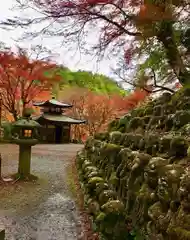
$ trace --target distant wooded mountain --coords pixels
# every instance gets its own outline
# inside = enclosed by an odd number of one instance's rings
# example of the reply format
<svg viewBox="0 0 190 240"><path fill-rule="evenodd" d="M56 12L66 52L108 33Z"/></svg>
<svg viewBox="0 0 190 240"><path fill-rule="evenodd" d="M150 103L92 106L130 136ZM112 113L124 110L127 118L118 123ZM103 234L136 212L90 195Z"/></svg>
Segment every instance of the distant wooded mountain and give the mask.
<svg viewBox="0 0 190 240"><path fill-rule="evenodd" d="M117 82L110 78L104 75L100 74L93 74L92 72L84 71L79 70L74 72L70 70L67 68L61 68L57 70L62 78L63 79L59 82L59 86L56 86L56 90L60 89L61 90L66 87L75 87L86 88L94 92L108 94L117 94L125 96L128 92L121 87Z"/></svg>

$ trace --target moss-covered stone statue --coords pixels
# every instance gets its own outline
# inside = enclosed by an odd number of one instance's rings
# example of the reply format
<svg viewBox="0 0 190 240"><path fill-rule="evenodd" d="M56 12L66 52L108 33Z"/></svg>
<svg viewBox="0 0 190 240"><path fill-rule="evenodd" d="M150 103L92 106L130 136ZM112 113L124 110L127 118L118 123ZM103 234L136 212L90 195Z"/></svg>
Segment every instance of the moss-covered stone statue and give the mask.
<svg viewBox="0 0 190 240"><path fill-rule="evenodd" d="M31 113L30 109L25 109L24 113L24 117L13 123L12 138L12 142L18 145L19 145L19 159L18 172L16 175L17 178L27 180L36 178L35 176L31 175L30 171L31 165L31 146L33 146L37 144L39 135L38 136L38 131L37 129L42 126L41 125L35 121L31 119Z"/></svg>
<svg viewBox="0 0 190 240"><path fill-rule="evenodd" d="M112 121L113 128L108 129L109 133L102 133L88 139L82 154L77 161L78 171L82 188L84 188L84 199L89 199L87 207L93 218L94 227L105 240L127 240L132 239L145 240L190 240L190 123L190 88L183 88L174 94L165 93L160 97L142 105L128 112L127 117Z"/></svg>
<svg viewBox="0 0 190 240"><path fill-rule="evenodd" d="M183 175L184 171L183 167L179 165L169 164L160 169L159 173L158 186L157 191L158 201L151 206L148 211L148 215L151 220L147 226L148 227L149 237L150 239L158 235L162 236L161 240L162 239L170 239L167 232L168 227L172 219L175 218L175 211L176 213L180 204L180 203L179 199L177 195L177 192L180 186L180 180ZM158 239L157 236L156 239Z"/></svg>

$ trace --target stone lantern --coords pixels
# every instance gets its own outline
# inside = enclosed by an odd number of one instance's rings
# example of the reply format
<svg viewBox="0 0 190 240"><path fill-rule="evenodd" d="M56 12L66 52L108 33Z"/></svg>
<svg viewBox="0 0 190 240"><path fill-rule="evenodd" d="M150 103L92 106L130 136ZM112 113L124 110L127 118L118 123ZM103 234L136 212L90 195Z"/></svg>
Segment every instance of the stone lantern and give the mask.
<svg viewBox="0 0 190 240"><path fill-rule="evenodd" d="M24 117L13 123L12 138L12 142L18 145L19 145L19 160L18 173L18 177L22 179L27 179L31 177L30 171L31 159L31 147L37 144L38 142L39 137L38 130L41 126L40 124L35 121L31 119L30 114L25 111Z"/></svg>

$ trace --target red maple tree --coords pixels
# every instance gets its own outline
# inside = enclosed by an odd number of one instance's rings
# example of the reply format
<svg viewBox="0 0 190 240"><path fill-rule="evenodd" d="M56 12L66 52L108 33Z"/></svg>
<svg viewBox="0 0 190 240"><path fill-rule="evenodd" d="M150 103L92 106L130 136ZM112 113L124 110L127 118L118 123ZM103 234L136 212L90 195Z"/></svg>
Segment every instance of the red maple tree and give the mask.
<svg viewBox="0 0 190 240"><path fill-rule="evenodd" d="M74 139L81 139L100 131L106 127L109 120L114 117L115 111L114 107L115 107L112 103L112 99L106 95L101 94L97 94L88 90L84 89L77 88L75 89L70 89L72 90L68 93L63 92L63 96L59 98L62 100L72 103L73 105L72 109L67 112L67 114L68 114L75 118L79 119L83 119L87 120L87 124L83 125L77 125L73 126L73 129L72 134Z"/></svg>
<svg viewBox="0 0 190 240"><path fill-rule="evenodd" d="M77 88L75 89L71 89L71 91L63 92L61 97L60 95L60 100L64 100L73 104L73 108L66 113L71 116L79 119L83 119L87 120L87 124L81 125L77 125L73 126L72 133L73 139L81 139L85 140L89 136L101 131L106 131L109 122L117 117L119 117L125 114L129 111L137 106L141 102L145 100L148 95L146 91L139 90L137 89L133 92L127 96L123 97L119 95L115 95L109 96L92 92L87 90Z"/></svg>
<svg viewBox="0 0 190 240"><path fill-rule="evenodd" d="M123 97L116 95L112 98L113 106L114 104L114 109L116 109L117 114L117 117L121 117L121 116L126 114L129 111L136 107L141 103L145 101L150 94L150 93L144 90L140 89L136 89L128 95L124 97Z"/></svg>
<svg viewBox="0 0 190 240"><path fill-rule="evenodd" d="M89 33L89 29L95 26L100 30L98 50L102 53L109 44L114 48L121 48L121 46L128 46L127 52L125 53L126 63L128 63L137 49L140 50L138 42L139 43L145 42L144 47L150 41L154 38L156 42L162 45L166 53L168 62L181 83L184 84L189 81L189 72L178 48L178 44L175 38L175 31L173 26L174 22L187 23L189 20L186 14L179 14L183 11L188 12L189 5L189 1L185 0L160 1L134 0L74 0L33 0L37 7L44 10L46 17L50 17L62 24L62 32L59 31L54 34L63 34L63 37L76 35L79 34L77 40L80 39L82 33L87 34ZM68 30L68 22L71 22L72 29ZM64 23L66 24L64 29Z"/></svg>
<svg viewBox="0 0 190 240"><path fill-rule="evenodd" d="M33 60L29 59L24 51L19 50L18 55L10 51L0 52L0 92L2 100L2 104L5 110L6 110L12 114L15 120L23 114L23 109L29 106L34 98L47 93L47 90L50 91L52 87L54 82L60 79L58 75L54 72L56 65L46 61L37 60Z"/></svg>

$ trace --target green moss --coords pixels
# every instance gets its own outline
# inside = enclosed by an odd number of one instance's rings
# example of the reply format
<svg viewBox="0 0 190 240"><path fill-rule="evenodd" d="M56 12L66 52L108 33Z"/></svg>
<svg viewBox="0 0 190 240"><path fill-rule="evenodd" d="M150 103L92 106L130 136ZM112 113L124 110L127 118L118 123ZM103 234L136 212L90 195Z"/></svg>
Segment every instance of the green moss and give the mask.
<svg viewBox="0 0 190 240"><path fill-rule="evenodd" d="M125 135L124 133L123 141L123 145L126 147L130 147L133 141L132 142L133 134L134 133L126 133Z"/></svg>
<svg viewBox="0 0 190 240"><path fill-rule="evenodd" d="M188 100L184 102L185 101L180 101L178 105L176 106L181 110L190 110L190 99L188 99Z"/></svg>
<svg viewBox="0 0 190 240"><path fill-rule="evenodd" d="M173 138L173 136L171 135L166 135L162 137L161 137L159 141L159 151L160 153L169 152L170 150L170 145Z"/></svg>
<svg viewBox="0 0 190 240"><path fill-rule="evenodd" d="M95 133L94 138L98 140L104 141L108 141L109 139L109 133L107 132L101 132L99 133Z"/></svg>
<svg viewBox="0 0 190 240"><path fill-rule="evenodd" d="M190 122L190 111L186 110L188 111L179 110L181 111L177 111L174 116L173 119L173 124L176 129L178 129L187 124Z"/></svg>
<svg viewBox="0 0 190 240"><path fill-rule="evenodd" d="M100 177L91 177L93 178L89 179L88 184L87 186L91 194L92 194L93 191L94 193L96 186L96 184L100 183L101 181L103 184L104 180L104 179Z"/></svg>
<svg viewBox="0 0 190 240"><path fill-rule="evenodd" d="M142 138L143 140L143 136L140 134L134 134L133 137L131 147L132 150L138 150L139 149L139 145Z"/></svg>
<svg viewBox="0 0 190 240"><path fill-rule="evenodd" d="M180 240L190 240L190 231L188 231L184 229L181 227L176 227L174 230L175 233L177 238Z"/></svg>
<svg viewBox="0 0 190 240"><path fill-rule="evenodd" d="M153 114L153 106L148 105L146 106L145 107L144 112L144 116L148 116L152 114Z"/></svg>
<svg viewBox="0 0 190 240"><path fill-rule="evenodd" d="M112 172L110 177L109 180L109 184L111 184L113 186L117 186L118 180L117 175L116 177L116 172Z"/></svg>
<svg viewBox="0 0 190 240"><path fill-rule="evenodd" d="M183 157L187 155L188 143L188 142L184 137L178 136L180 137L176 136L178 137L174 137L171 142L170 144L170 148L171 154L177 157Z"/></svg>
<svg viewBox="0 0 190 240"><path fill-rule="evenodd" d="M151 116L149 115L147 116L145 116L142 118L145 124L148 124L150 120Z"/></svg>
<svg viewBox="0 0 190 240"><path fill-rule="evenodd" d="M162 105L159 105L154 107L153 112L154 116L161 116L162 114Z"/></svg>
<svg viewBox="0 0 190 240"><path fill-rule="evenodd" d="M106 215L104 212L100 212L96 218L95 222L96 221L97 222L101 222L105 219Z"/></svg>
<svg viewBox="0 0 190 240"><path fill-rule="evenodd" d="M87 175L93 172L97 172L97 168L94 166L86 166L88 167L84 168L85 175Z"/></svg>
<svg viewBox="0 0 190 240"><path fill-rule="evenodd" d="M82 168L82 166L85 160L86 160L84 156L83 152L78 152L76 158L76 163L78 168Z"/></svg>
<svg viewBox="0 0 190 240"><path fill-rule="evenodd" d="M114 144L110 143L106 143L108 144L105 144L101 150L102 155L105 156L114 156L112 155L116 156L119 152L121 150L121 146Z"/></svg>
<svg viewBox="0 0 190 240"><path fill-rule="evenodd" d="M162 118L161 116L155 116L151 117L151 118L148 124L146 129L148 130L152 130L158 128L160 121Z"/></svg>
<svg viewBox="0 0 190 240"><path fill-rule="evenodd" d="M190 134L190 123L186 124L178 131L183 135L185 135L189 136Z"/></svg>
<svg viewBox="0 0 190 240"><path fill-rule="evenodd" d="M123 140L123 134L122 133L118 131L113 131L115 132L111 132L110 135L110 141L111 143L119 145L122 144Z"/></svg>
<svg viewBox="0 0 190 240"><path fill-rule="evenodd" d="M92 163L90 161L86 160L85 160L82 165L82 170L85 171L86 167L88 167L92 166Z"/></svg>
<svg viewBox="0 0 190 240"><path fill-rule="evenodd" d="M155 134L150 134L146 136L145 137L145 149L147 153L151 155L155 155L159 148L159 135Z"/></svg>
<svg viewBox="0 0 190 240"><path fill-rule="evenodd" d="M95 177L101 177L101 174L97 171L93 171L89 173L88 172L87 177L89 179Z"/></svg>
<svg viewBox="0 0 190 240"><path fill-rule="evenodd" d="M137 129L138 127L142 127L143 128L145 124L143 120L144 119L139 117L135 117L131 119L129 124L128 128L132 130L133 129Z"/></svg>
<svg viewBox="0 0 190 240"><path fill-rule="evenodd" d="M131 116L126 115L126 116L123 117L119 120L117 130L123 133L126 131L126 127L128 126Z"/></svg>
<svg viewBox="0 0 190 240"><path fill-rule="evenodd" d="M104 190L104 192L103 190L99 196L99 201L100 205L102 205L111 200L117 199L117 196L115 192L111 190Z"/></svg>
<svg viewBox="0 0 190 240"><path fill-rule="evenodd" d="M103 182L100 182L96 184L96 188L95 192L96 190L96 195L99 196L100 195L102 191L110 189L109 188L109 187L107 183Z"/></svg>
<svg viewBox="0 0 190 240"><path fill-rule="evenodd" d="M171 130L173 128L174 122L173 123L174 114L170 114L166 117L165 122L165 131L167 132Z"/></svg>
<svg viewBox="0 0 190 240"><path fill-rule="evenodd" d="M134 116L139 117L143 117L144 115L144 108L143 107L139 107L135 109L135 113Z"/></svg>
<svg viewBox="0 0 190 240"><path fill-rule="evenodd" d="M108 214L109 213L117 213L115 214L122 213L124 210L124 206L122 202L118 200L110 200L101 207L102 211Z"/></svg>
<svg viewBox="0 0 190 240"><path fill-rule="evenodd" d="M108 124L108 132L117 131L119 123L119 119L116 119L112 121Z"/></svg>

